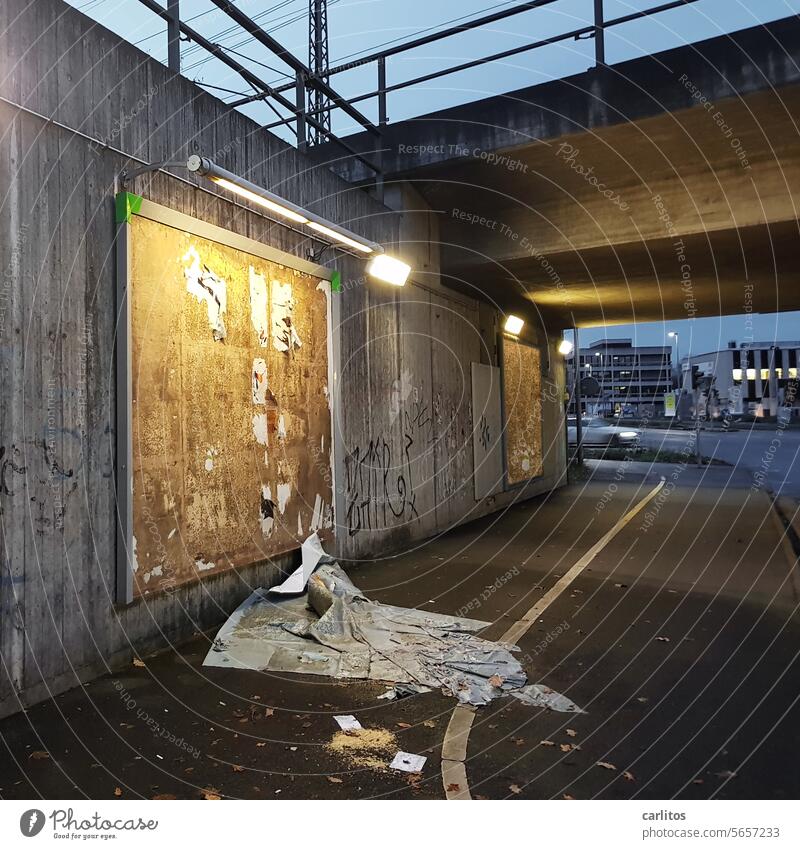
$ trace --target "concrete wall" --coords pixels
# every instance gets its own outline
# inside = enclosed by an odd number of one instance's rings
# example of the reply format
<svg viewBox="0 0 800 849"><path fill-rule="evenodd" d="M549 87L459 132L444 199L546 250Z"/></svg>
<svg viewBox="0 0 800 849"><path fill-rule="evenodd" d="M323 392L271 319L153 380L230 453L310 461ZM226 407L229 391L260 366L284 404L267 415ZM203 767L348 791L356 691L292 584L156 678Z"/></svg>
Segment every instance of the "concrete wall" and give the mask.
<svg viewBox="0 0 800 849"><path fill-rule="evenodd" d="M439 286L435 214L414 204L407 188L389 187L388 201L407 210L399 215L303 157L247 119L58 0L5 0L0 9L0 376L0 716L129 661L133 647L143 653L217 624L255 586L273 581L292 556L221 575L123 607L114 606L115 520L114 484L115 382L113 350L115 333L113 197L119 172L145 161L182 160L194 151L374 240L413 256L415 282L401 291L364 279L362 261L337 259L345 290L334 298L335 466L340 553L350 557L372 557L556 484L565 463L559 400L546 405L544 419L545 475L527 488L476 504L472 497L469 362L497 360L494 310ZM160 203L303 257L308 240L186 180L158 173L138 178L129 189ZM348 532L348 468L371 444L380 446L381 470L365 515L388 516L367 531ZM551 350L543 356L544 379L563 391L563 368Z"/></svg>

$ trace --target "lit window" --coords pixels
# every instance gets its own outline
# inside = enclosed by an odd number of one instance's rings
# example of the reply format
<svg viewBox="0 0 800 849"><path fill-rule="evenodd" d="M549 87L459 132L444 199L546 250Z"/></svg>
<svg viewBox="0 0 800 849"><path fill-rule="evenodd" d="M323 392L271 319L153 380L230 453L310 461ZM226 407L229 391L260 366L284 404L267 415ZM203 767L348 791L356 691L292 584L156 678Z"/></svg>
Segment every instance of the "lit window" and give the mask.
<svg viewBox="0 0 800 849"><path fill-rule="evenodd" d="M732 370L732 379L735 381L742 381L742 368L737 368Z"/></svg>
<svg viewBox="0 0 800 849"><path fill-rule="evenodd" d="M756 370L753 368L748 368L746 372L747 379L750 380L755 380L756 376Z"/></svg>
<svg viewBox="0 0 800 849"><path fill-rule="evenodd" d="M796 379L798 375L798 370L794 367L790 367L788 371L789 371L789 378L792 379Z"/></svg>
<svg viewBox="0 0 800 849"><path fill-rule="evenodd" d="M769 379L769 369L763 369L763 367L760 371L761 380L763 381Z"/></svg>

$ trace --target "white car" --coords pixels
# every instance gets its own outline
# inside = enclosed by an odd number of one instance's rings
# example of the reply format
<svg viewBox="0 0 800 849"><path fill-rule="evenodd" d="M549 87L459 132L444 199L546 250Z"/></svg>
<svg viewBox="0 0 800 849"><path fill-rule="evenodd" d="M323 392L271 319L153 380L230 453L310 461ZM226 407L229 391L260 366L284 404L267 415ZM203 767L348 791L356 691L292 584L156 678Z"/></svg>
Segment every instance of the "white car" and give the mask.
<svg viewBox="0 0 800 849"><path fill-rule="evenodd" d="M588 418L582 420L582 443L584 447L597 446L632 447L637 446L640 438L640 431L620 426L601 418ZM577 445L577 434L576 421L573 416L567 419L568 444Z"/></svg>

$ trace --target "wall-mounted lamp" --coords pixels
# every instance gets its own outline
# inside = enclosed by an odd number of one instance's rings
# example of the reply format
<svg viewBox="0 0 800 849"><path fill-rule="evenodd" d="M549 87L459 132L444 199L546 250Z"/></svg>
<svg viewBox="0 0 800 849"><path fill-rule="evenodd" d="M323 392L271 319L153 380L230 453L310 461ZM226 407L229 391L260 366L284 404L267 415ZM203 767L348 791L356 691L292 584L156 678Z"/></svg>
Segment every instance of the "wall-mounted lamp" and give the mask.
<svg viewBox="0 0 800 849"><path fill-rule="evenodd" d="M371 276L379 280L398 286L403 286L405 283L411 270L409 265L397 259L385 254L377 254L368 262L367 269L367 273Z"/></svg>
<svg viewBox="0 0 800 849"><path fill-rule="evenodd" d="M507 317L504 327L505 332L514 336L518 336L524 325L524 320L510 313Z"/></svg>
<svg viewBox="0 0 800 849"><path fill-rule="evenodd" d="M559 353L564 356L568 356L574 351L574 346L572 342L566 339L562 339L559 344L558 349Z"/></svg>

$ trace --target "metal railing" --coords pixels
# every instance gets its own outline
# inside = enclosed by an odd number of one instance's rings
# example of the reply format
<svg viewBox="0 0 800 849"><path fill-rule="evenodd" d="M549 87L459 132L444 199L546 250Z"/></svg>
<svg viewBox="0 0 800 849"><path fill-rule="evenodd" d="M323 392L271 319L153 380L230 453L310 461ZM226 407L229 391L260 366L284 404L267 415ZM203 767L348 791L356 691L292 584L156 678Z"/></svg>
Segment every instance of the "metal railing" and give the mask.
<svg viewBox="0 0 800 849"><path fill-rule="evenodd" d="M267 130L288 126L297 138L298 149L305 150L309 142L308 127L312 127L318 139L326 139L338 145L375 173L377 186L382 187L380 160L381 138L388 116L387 95L393 92L568 40L594 39L596 68L606 65L605 34L608 29L694 3L698 0L672 0L653 7L610 19L604 17L604 0L586 0L593 5L593 23L387 86L387 59L420 47L470 31L510 17L554 4L560 0L532 0L452 26L326 69L323 74L316 74L229 0L211 1L251 36L287 65L294 74L294 81L275 86L264 81L225 51L225 47L209 40L180 19L179 0L168 0L166 9L156 0L138 0L167 22L169 66L176 74L180 72L179 42L181 35L203 48L236 72L255 89L256 93L228 103L233 108L257 101L264 101L277 113L278 119L263 126ZM374 159L355 149L330 130L330 113L340 109L374 137ZM334 75L375 63L377 88L347 99L338 94L329 81ZM354 104L377 99L378 123L374 124ZM310 90L323 96L311 101L325 104L324 108L308 109ZM291 114L285 117L276 110L275 103ZM294 102L284 95L294 91Z"/></svg>

